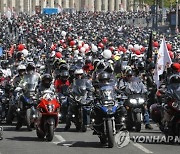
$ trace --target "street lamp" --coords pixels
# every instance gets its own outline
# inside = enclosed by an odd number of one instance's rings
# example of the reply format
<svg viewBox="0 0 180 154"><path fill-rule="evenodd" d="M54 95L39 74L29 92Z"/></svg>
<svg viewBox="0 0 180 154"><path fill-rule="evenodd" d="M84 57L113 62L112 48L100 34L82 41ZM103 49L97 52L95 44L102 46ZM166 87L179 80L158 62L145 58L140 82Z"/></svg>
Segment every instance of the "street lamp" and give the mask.
<svg viewBox="0 0 180 154"><path fill-rule="evenodd" d="M178 29L178 21L179 23L178 18L178 0L176 0L176 32L178 33L179 32Z"/></svg>

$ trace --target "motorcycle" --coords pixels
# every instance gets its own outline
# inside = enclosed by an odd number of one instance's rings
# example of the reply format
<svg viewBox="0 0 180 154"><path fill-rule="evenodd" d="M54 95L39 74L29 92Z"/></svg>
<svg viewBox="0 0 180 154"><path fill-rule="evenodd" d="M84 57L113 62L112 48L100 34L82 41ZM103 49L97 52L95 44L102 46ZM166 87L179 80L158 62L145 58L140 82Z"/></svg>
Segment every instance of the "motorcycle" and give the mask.
<svg viewBox="0 0 180 154"><path fill-rule="evenodd" d="M109 148L112 148L114 145L114 137L116 133L122 130L124 130L125 126L125 113L123 105L119 105L119 103L117 100L117 98L114 91L114 86L110 85L105 85L101 87L100 87L98 91L97 92L98 96L96 96L94 103L93 103L90 116L91 120L91 129L95 130L94 131L93 135L98 135L102 144L106 144Z"/></svg>
<svg viewBox="0 0 180 154"><path fill-rule="evenodd" d="M2 89L0 89L0 117L1 123L4 119L5 121L7 111L8 109L6 102L5 91Z"/></svg>
<svg viewBox="0 0 180 154"><path fill-rule="evenodd" d="M88 119L88 114L90 110L90 106L91 100L87 100L87 89L85 81L85 79L77 79L75 82L74 86L72 88L69 93L70 111L68 112L71 112L70 117L71 115L70 119L75 125L76 126L76 130L79 131L86 132L87 130Z"/></svg>
<svg viewBox="0 0 180 154"><path fill-rule="evenodd" d="M37 118L35 121L36 135L37 133L38 138L42 139L46 136L47 141L52 141L54 136L54 131L57 126L59 122L60 113L59 115L60 107L60 105L57 98L55 97L54 93L50 90L45 90L42 95L42 99L41 97L38 107L37 105Z"/></svg>
<svg viewBox="0 0 180 154"><path fill-rule="evenodd" d="M16 88L17 93L18 91L17 97L18 95L19 99L17 103L17 113L18 125L20 125L16 127L18 130L21 125L23 120L26 124L29 131L33 131L32 130L34 126L35 113L37 104L37 89L38 81L37 79L33 74L19 84L22 86Z"/></svg>
<svg viewBox="0 0 180 154"><path fill-rule="evenodd" d="M162 89L156 93L163 98L162 101L163 101L162 104L155 104L151 105L150 110L151 116L153 121L157 123L158 123L160 130L164 133L166 137L171 136L172 136L175 138L176 136L180 137L180 91L179 86L178 84L174 85L173 84L167 86L167 90L166 91L162 91Z"/></svg>
<svg viewBox="0 0 180 154"><path fill-rule="evenodd" d="M3 83L2 84L0 88L0 122L6 122L7 120L8 111L9 109L10 99L12 95L12 93L10 89L11 89L10 84L9 85L7 81L6 81Z"/></svg>
<svg viewBox="0 0 180 154"><path fill-rule="evenodd" d="M19 95L18 93L19 99L17 105L17 114L18 122L24 122L26 125L28 130L31 131L32 131L32 130L34 126L34 122L35 114L34 116L36 106L37 104L37 97L34 92L31 92L29 96L30 97L25 96L22 88L18 87L17 89L16 87L16 91L18 91Z"/></svg>
<svg viewBox="0 0 180 154"><path fill-rule="evenodd" d="M61 91L61 93L59 93L59 100L61 105L60 112L60 117L61 115L60 120L62 122L66 122L66 116L68 112L68 108L69 104L68 99L68 86L62 86Z"/></svg>
<svg viewBox="0 0 180 154"><path fill-rule="evenodd" d="M135 131L138 132L142 131L141 130L142 117L142 111L143 111L146 100L145 93L142 89L139 83L137 82L131 82L129 86L125 87L124 93L121 95L123 95L122 99L124 99L124 106L126 107L127 113L127 117L126 126L127 130L131 131L133 127L135 127Z"/></svg>

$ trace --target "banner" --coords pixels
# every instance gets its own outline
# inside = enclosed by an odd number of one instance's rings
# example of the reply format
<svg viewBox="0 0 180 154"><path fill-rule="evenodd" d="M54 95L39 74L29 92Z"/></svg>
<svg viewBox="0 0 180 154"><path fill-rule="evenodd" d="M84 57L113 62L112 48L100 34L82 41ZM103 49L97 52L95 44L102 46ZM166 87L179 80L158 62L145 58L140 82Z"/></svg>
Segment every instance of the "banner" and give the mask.
<svg viewBox="0 0 180 154"><path fill-rule="evenodd" d="M164 36L163 38L160 46L160 48L158 52L157 61L155 70L154 79L158 89L160 85L159 79L159 76L163 74L163 73L167 67L167 66L172 64L171 58L170 58L169 54L165 40Z"/></svg>

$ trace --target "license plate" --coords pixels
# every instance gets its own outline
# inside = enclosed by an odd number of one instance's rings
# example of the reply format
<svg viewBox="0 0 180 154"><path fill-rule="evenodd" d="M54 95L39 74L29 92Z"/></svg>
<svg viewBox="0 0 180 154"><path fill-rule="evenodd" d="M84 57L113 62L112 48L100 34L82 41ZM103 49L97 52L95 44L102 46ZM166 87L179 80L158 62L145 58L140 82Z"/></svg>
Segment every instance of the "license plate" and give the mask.
<svg viewBox="0 0 180 154"><path fill-rule="evenodd" d="M0 141L3 137L2 138L3 133L3 128L4 127L0 126Z"/></svg>

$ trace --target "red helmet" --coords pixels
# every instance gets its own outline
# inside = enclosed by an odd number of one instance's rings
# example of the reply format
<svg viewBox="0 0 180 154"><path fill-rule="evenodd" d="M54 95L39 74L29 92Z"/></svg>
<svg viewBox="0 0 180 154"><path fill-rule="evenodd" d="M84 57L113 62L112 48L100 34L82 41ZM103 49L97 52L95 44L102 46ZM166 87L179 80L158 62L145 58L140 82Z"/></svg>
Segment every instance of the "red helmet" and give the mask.
<svg viewBox="0 0 180 154"><path fill-rule="evenodd" d="M150 113L152 120L156 123L160 123L161 121L162 116L161 113L161 105L156 104L152 104L150 107Z"/></svg>
<svg viewBox="0 0 180 154"><path fill-rule="evenodd" d="M180 72L180 63L173 63L171 66L172 69L177 72Z"/></svg>

